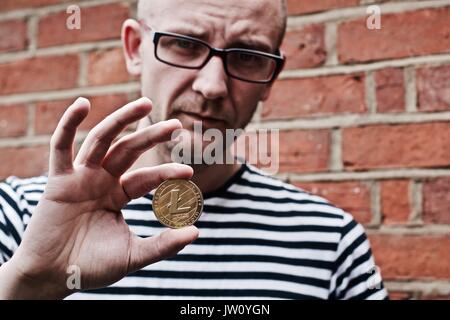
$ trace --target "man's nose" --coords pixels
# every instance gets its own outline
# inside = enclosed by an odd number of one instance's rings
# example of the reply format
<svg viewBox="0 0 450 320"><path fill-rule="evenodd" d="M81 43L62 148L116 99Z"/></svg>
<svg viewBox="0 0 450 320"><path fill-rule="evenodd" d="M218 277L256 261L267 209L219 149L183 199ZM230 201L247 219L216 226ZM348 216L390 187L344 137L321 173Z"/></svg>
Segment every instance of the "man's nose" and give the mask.
<svg viewBox="0 0 450 320"><path fill-rule="evenodd" d="M212 57L204 67L198 71L192 87L194 91L201 93L206 99L212 100L226 97L228 93L228 77L224 69L224 66L221 58L216 56L217 57Z"/></svg>

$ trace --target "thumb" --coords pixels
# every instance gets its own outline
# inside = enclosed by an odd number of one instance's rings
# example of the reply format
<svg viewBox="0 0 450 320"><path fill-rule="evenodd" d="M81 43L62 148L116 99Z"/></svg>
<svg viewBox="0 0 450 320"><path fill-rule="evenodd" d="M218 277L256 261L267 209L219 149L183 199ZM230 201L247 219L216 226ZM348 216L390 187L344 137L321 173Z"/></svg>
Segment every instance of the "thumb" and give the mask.
<svg viewBox="0 0 450 320"><path fill-rule="evenodd" d="M136 237L138 236L133 237L131 248L130 261L128 273L134 272L141 269L146 266L164 259L170 258L175 255L187 245L197 239L199 232L195 226L191 226L178 229L168 229L156 236L146 238Z"/></svg>

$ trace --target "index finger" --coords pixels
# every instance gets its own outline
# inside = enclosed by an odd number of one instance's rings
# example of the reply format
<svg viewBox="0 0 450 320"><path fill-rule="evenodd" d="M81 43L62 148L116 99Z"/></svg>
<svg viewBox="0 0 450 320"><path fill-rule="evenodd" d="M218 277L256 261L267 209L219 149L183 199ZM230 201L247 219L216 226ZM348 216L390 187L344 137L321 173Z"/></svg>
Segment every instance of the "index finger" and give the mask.
<svg viewBox="0 0 450 320"><path fill-rule="evenodd" d="M104 157L109 149L112 142L117 136L121 132L130 124L142 118L150 112L152 108L152 103L148 98L144 97L132 102L131 102L109 115L91 130L81 147L76 158L75 163L80 164L82 163L95 166L100 166Z"/></svg>
<svg viewBox="0 0 450 320"><path fill-rule="evenodd" d="M88 99L80 97L66 110L59 122L51 139L50 146L49 175L59 174L69 171L73 166L73 144L77 129L80 124L86 117L90 108L90 103Z"/></svg>

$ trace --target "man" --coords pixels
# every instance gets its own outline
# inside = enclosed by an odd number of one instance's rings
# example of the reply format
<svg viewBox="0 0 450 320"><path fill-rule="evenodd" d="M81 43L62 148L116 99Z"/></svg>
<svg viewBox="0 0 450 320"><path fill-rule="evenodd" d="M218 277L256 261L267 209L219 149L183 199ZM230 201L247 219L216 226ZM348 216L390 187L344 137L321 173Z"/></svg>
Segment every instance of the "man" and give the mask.
<svg viewBox="0 0 450 320"><path fill-rule="evenodd" d="M143 98L130 103L106 118L91 131L74 159L72 148L76 129L89 112L89 101L80 97L66 111L52 137L48 176L26 179L11 177L0 185L0 263L0 298L7 298L203 298L383 299L387 296L378 274L374 273L375 266L364 230L351 216L321 198L270 177L248 164L201 164L193 166L171 163L171 134L182 127L193 133L194 121L201 121L205 128L214 128L224 133L226 129L244 128L252 117L258 103L268 97L274 79L283 67L279 49L286 28L286 9L283 1L263 0L191 0L140 0L138 7L139 21L128 20L123 23L122 36L128 71L141 77ZM166 179L192 179L204 194L204 212L195 227L164 231L152 212L152 190ZM139 120L138 131L114 141L126 126ZM81 288L73 287L68 279L72 272L78 274Z"/></svg>

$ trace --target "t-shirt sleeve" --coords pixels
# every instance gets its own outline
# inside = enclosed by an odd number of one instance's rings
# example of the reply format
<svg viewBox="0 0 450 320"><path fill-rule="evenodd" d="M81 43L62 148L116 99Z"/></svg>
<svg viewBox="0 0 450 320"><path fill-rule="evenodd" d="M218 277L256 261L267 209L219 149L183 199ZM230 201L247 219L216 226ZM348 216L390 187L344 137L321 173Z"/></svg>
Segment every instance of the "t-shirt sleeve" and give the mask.
<svg viewBox="0 0 450 320"><path fill-rule="evenodd" d="M330 285L330 299L356 299L361 300L365 299L372 300L377 300L388 299L388 295L383 283L379 269L376 265L371 251L370 244L363 227L358 223L354 219L350 214L344 213L343 224L341 230L341 237L338 246L337 253Z"/></svg>
<svg viewBox="0 0 450 320"><path fill-rule="evenodd" d="M15 178L11 177L6 180L7 181L0 182L0 265L4 263L10 259L20 244L25 229L24 220L24 215L27 211L27 205L24 197L19 188L13 186Z"/></svg>

